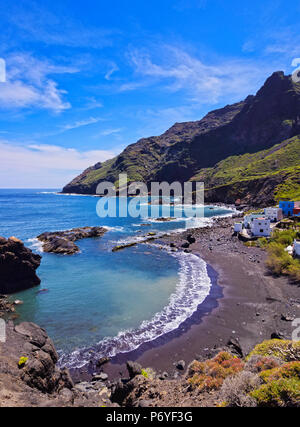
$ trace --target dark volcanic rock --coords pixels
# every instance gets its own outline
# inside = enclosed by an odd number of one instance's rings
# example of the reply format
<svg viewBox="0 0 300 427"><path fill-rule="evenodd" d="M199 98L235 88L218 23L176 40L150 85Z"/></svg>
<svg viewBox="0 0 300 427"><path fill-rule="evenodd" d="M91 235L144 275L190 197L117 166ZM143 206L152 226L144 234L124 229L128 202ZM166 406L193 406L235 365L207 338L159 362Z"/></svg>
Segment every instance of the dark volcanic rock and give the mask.
<svg viewBox="0 0 300 427"><path fill-rule="evenodd" d="M129 373L130 379L131 379L138 375L141 375L142 371L142 366L140 364L130 361L128 361L127 364L127 368Z"/></svg>
<svg viewBox="0 0 300 427"><path fill-rule="evenodd" d="M182 370L182 371L184 370L186 366L186 362L183 360L182 360L178 362L176 366L178 370Z"/></svg>
<svg viewBox="0 0 300 427"><path fill-rule="evenodd" d="M9 294L25 290L40 284L40 280L36 274L36 269L40 266L41 257L25 247L22 241L14 237L7 239L0 237L0 293Z"/></svg>
<svg viewBox="0 0 300 427"><path fill-rule="evenodd" d="M45 330L32 323L25 322L15 326L13 334L13 340L9 340L9 347L11 352L16 353L17 357L25 358L25 363L19 366L21 379L29 386L39 390L44 393L52 393L64 389L72 389L74 385L69 373L67 370L60 370L56 365L58 360L58 356L52 341L48 336Z"/></svg>
<svg viewBox="0 0 300 427"><path fill-rule="evenodd" d="M83 227L64 231L50 232L46 232L42 234L37 237L43 244L43 251L48 252L59 254L71 255L79 252L79 248L74 242L81 239L88 238L102 237L107 230L101 227Z"/></svg>

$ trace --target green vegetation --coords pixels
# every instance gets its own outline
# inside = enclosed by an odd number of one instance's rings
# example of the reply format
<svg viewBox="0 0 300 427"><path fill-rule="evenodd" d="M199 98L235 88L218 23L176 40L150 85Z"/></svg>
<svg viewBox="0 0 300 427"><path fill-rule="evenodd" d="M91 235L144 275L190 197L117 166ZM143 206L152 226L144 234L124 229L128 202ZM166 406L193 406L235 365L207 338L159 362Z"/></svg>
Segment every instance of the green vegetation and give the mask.
<svg viewBox="0 0 300 427"><path fill-rule="evenodd" d="M219 401L217 407L239 407L243 406L262 407L300 407L300 342L296 343L291 341L272 340L266 341L256 346L246 359L243 369L228 376L224 381L221 387L218 397Z"/></svg>
<svg viewBox="0 0 300 427"><path fill-rule="evenodd" d="M300 199L300 137L296 136L267 150L260 151L260 152L229 157L222 161L212 168L202 169L191 179L194 181L204 181L208 190L235 184L238 187L241 183L266 178L275 177L279 177L279 183L274 189L274 198L276 201L281 200L294 200Z"/></svg>
<svg viewBox="0 0 300 427"><path fill-rule="evenodd" d="M300 382L299 378L294 378L286 379L282 378L282 379L275 381L269 383L264 385L250 393L251 397L255 398L259 407L299 407L300 397Z"/></svg>
<svg viewBox="0 0 300 427"><path fill-rule="evenodd" d="M143 368L141 372L142 376L144 376L147 380L149 377L149 376L146 370L144 369Z"/></svg>
<svg viewBox="0 0 300 427"><path fill-rule="evenodd" d="M300 364L299 360L294 362L290 362L282 366L273 368L274 369L269 369L261 373L260 376L266 384L272 381L276 381L283 378L288 379L289 379L294 377L299 379L300 382Z"/></svg>
<svg viewBox="0 0 300 427"><path fill-rule="evenodd" d="M152 380L156 377L156 372L151 368L145 368L147 369L142 369L141 374L144 378Z"/></svg>
<svg viewBox="0 0 300 427"><path fill-rule="evenodd" d="M188 381L191 386L202 392L205 391L218 390L222 385L226 378L242 371L244 364L242 360L226 352L221 352L213 359L202 362L194 361L189 369L188 376Z"/></svg>
<svg viewBox="0 0 300 427"><path fill-rule="evenodd" d="M294 227L289 229L283 230L275 230L272 235L270 240L268 242L264 240L260 240L259 243L261 246L266 248L268 253L268 257L266 261L266 265L269 271L273 274L278 276L282 275L286 275L290 277L293 282L300 283L300 259L294 258L286 251L286 247L291 246L295 238L300 238L299 226Z"/></svg>
<svg viewBox="0 0 300 427"><path fill-rule="evenodd" d="M300 283L300 259L294 258L286 251L287 247L293 244L294 240L300 238L300 222L296 219L293 220L284 220L278 225L285 228L275 229L270 238L261 238L255 241L245 242L245 246L250 247L256 246L266 250L269 253L266 261L266 265L269 271L276 276L285 275L289 277L294 283Z"/></svg>
<svg viewBox="0 0 300 427"><path fill-rule="evenodd" d="M247 360L254 356L273 357L280 359L285 362L296 361L300 361L300 342L295 342L275 339L273 340L265 341L262 343L257 345L247 357L246 361Z"/></svg>
<svg viewBox="0 0 300 427"><path fill-rule="evenodd" d="M19 368L20 368L24 367L28 360L28 357L21 357L18 363Z"/></svg>

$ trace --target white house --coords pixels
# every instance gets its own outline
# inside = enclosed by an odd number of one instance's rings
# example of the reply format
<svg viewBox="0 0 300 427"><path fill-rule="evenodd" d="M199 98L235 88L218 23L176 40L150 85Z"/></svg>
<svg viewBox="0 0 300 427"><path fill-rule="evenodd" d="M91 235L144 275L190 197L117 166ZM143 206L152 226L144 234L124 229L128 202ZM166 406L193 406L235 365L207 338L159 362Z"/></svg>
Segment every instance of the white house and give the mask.
<svg viewBox="0 0 300 427"><path fill-rule="evenodd" d="M264 211L264 216L272 222L277 222L282 220L283 218L283 212L281 208L265 208Z"/></svg>
<svg viewBox="0 0 300 427"><path fill-rule="evenodd" d="M242 232L243 228L243 223L239 222L241 223L235 223L234 226L234 231L235 233L239 233Z"/></svg>
<svg viewBox="0 0 300 427"><path fill-rule="evenodd" d="M295 238L294 245L294 252L295 256L300 256L300 240L296 240Z"/></svg>
<svg viewBox="0 0 300 427"><path fill-rule="evenodd" d="M271 234L271 227L270 220L263 217L258 218L254 219L253 220L251 224L251 231L253 236L260 237L269 237Z"/></svg>
<svg viewBox="0 0 300 427"><path fill-rule="evenodd" d="M245 215L244 220L244 224L245 228L251 228L251 225L254 219L256 219L261 218L263 214L261 213L259 214L255 214Z"/></svg>

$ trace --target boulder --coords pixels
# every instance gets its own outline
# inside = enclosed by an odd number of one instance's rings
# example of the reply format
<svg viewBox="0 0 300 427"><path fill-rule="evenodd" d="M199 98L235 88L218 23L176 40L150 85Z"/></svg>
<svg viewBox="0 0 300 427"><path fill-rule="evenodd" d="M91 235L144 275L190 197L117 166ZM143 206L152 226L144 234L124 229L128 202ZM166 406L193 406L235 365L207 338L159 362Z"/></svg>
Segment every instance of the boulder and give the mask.
<svg viewBox="0 0 300 427"><path fill-rule="evenodd" d="M127 364L127 368L130 378L130 379L134 378L134 377L142 374L142 367L141 365L137 363L132 361L128 361Z"/></svg>
<svg viewBox="0 0 300 427"><path fill-rule="evenodd" d="M182 370L182 371L184 370L186 366L186 362L183 360L182 360L178 362L176 366L178 370Z"/></svg>
<svg viewBox="0 0 300 427"><path fill-rule="evenodd" d="M44 393L51 393L65 389L72 389L74 385L71 377L69 371L65 369L61 370L56 367L58 356L52 341L47 335L45 330L32 323L24 322L14 328L16 334L23 337L22 357L27 359L25 363L19 366L21 373L21 377L24 382L31 387L39 390Z"/></svg>
<svg viewBox="0 0 300 427"><path fill-rule="evenodd" d="M191 246L190 245L188 242L184 242L186 243L183 243L181 247L187 249Z"/></svg>
<svg viewBox="0 0 300 427"><path fill-rule="evenodd" d="M14 237L7 239L0 237L0 293L9 294L22 291L39 285L41 281L36 274L36 270L40 266L41 258L39 255L35 254L29 249L25 247L22 241Z"/></svg>
<svg viewBox="0 0 300 427"><path fill-rule="evenodd" d="M192 235L188 235L187 238L188 243L190 244L194 244L196 241L196 240Z"/></svg>
<svg viewBox="0 0 300 427"><path fill-rule="evenodd" d="M108 363L109 361L110 363L110 358L108 357L105 357L101 358L97 361L96 366L99 367L103 366L103 365Z"/></svg>

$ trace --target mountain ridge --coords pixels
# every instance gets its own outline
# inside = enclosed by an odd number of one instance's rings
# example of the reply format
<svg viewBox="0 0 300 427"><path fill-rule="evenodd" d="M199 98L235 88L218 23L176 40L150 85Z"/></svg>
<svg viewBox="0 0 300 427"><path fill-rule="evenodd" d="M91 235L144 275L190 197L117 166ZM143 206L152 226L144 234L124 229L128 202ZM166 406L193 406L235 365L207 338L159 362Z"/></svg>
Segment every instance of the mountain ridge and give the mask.
<svg viewBox="0 0 300 427"><path fill-rule="evenodd" d="M249 95L245 100L210 112L200 120L192 122L176 123L162 135L143 138L127 147L120 155L103 163L97 163L83 172L63 189L64 193L96 194L97 185L103 181L110 181L117 185L119 173L127 173L130 182L141 181L149 185L151 181L178 181L182 182L191 180L205 169L216 167L219 163L230 157L256 153L269 149L300 134L300 85L293 82L290 76L285 76L281 70L272 74L255 95ZM234 202L237 198L250 199L249 194L250 189L234 192L234 188L230 191L221 192L209 187L211 180L205 180L207 201ZM280 182L276 182L276 186L271 188L272 195ZM275 197L271 196L270 201L274 201ZM208 178L206 173L203 178Z"/></svg>

